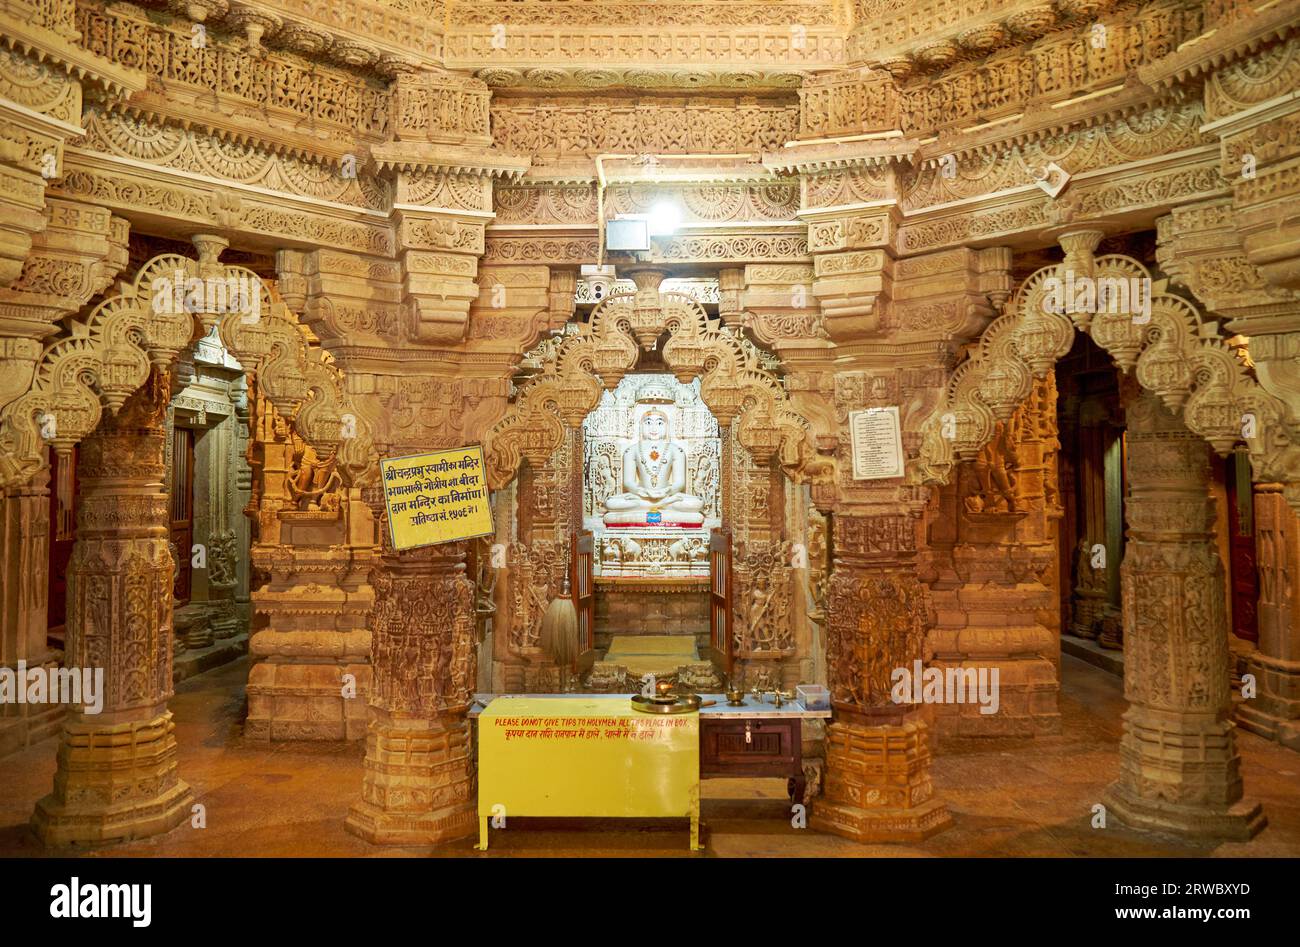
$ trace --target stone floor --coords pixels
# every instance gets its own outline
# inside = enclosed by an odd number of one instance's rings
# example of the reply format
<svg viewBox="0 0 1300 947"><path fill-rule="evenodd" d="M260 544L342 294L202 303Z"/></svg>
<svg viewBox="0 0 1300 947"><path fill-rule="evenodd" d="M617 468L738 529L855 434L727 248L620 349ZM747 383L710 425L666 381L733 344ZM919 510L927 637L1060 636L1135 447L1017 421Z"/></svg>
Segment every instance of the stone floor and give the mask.
<svg viewBox="0 0 1300 947"><path fill-rule="evenodd" d="M1240 732L1247 794L1263 803L1270 825L1253 842L1198 846L1133 831L1112 821L1106 830L1090 828L1090 810L1117 771L1122 697L1118 678L1067 655L1061 704L1064 736L1030 742L947 740L938 748L933 771L934 785L954 814L954 828L919 845L860 845L792 826L782 783L771 780L707 780L703 785L704 840L709 854L727 856L989 855L994 856L1300 856L1300 755ZM181 771L207 809L207 828L181 827L164 837L91 851L91 855L312 856L439 855L481 857L513 855L686 855L686 822L637 822L614 820L514 820L509 830L494 832L491 852L478 854L469 839L434 850L376 848L346 833L342 819L361 786L361 746L245 744L240 725L247 658L180 683L171 705L176 718ZM26 826L35 801L49 790L55 767L56 740L50 739L0 761L0 856L39 855L43 850Z"/></svg>

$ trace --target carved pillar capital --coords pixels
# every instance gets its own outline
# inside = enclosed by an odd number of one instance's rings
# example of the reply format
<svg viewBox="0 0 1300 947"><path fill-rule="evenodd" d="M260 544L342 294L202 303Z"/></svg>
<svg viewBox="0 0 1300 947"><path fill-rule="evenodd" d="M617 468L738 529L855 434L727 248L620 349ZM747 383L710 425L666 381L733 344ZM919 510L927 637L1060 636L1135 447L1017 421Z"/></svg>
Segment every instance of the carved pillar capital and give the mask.
<svg viewBox="0 0 1300 947"><path fill-rule="evenodd" d="M865 249L836 249L844 240L842 234L850 228L850 221L831 220L810 224L810 247L815 253L813 293L819 302L825 318L825 328L830 338L837 343L849 342L879 334L884 320L883 311L891 296L894 260L885 248ZM883 221L877 216L851 221L859 232L883 226Z"/></svg>
<svg viewBox="0 0 1300 947"><path fill-rule="evenodd" d="M367 349L401 345L410 338L410 323L403 305L402 267L398 262L365 255L318 248L312 251L282 250L276 253L278 288L292 310L300 312L325 349L332 352L344 367L350 370Z"/></svg>
<svg viewBox="0 0 1300 947"><path fill-rule="evenodd" d="M46 6L12 6L0 13L0 31L10 40L0 52L0 85L6 90L0 98L0 287L7 286L20 276L34 237L44 229L49 217L45 207L47 186L63 177L64 143L81 135L83 87L93 88L108 99L122 98L145 87L145 74L88 54L77 41L80 36L69 4Z"/></svg>
<svg viewBox="0 0 1300 947"><path fill-rule="evenodd" d="M1276 399L1281 413L1300 420L1296 410L1300 403L1300 289L1276 285L1254 264L1240 244L1236 227L1237 212L1231 199L1225 198L1176 208L1157 222L1157 257L1173 281L1185 287L1211 311L1229 317L1228 328L1249 337L1249 352L1259 384Z"/></svg>
<svg viewBox="0 0 1300 947"><path fill-rule="evenodd" d="M1009 297L1012 289L1012 254L1010 248L998 247L976 250L965 247L897 260L894 265L894 283L888 325L894 338L900 341L933 340L946 343L952 351L979 336Z"/></svg>
<svg viewBox="0 0 1300 947"><path fill-rule="evenodd" d="M543 336L562 327L572 316L575 306L576 273L571 270L553 269L544 265L511 265L495 264L482 267L478 276L479 296L470 307L466 346L472 346L476 356L484 361L486 370L502 376L510 374L520 355L534 347Z"/></svg>
<svg viewBox="0 0 1300 947"><path fill-rule="evenodd" d="M8 336L0 341L0 407L28 389L43 340L57 331L59 320L81 309L94 295L103 291L127 262L128 223L102 207L53 198L45 202L44 229L34 235L20 274L6 289L0 289L0 336Z"/></svg>
<svg viewBox="0 0 1300 947"><path fill-rule="evenodd" d="M1248 259L1272 286L1300 291L1300 224L1295 220L1294 205L1300 194L1300 171L1295 162L1300 153L1300 104L1292 93L1300 79L1296 53L1300 50L1300 38L1293 34L1283 42L1263 43L1251 53L1213 71L1205 83L1207 128L1222 140L1222 176L1232 184L1233 223Z"/></svg>
<svg viewBox="0 0 1300 947"><path fill-rule="evenodd" d="M398 235L404 294L403 301L407 314L407 335L416 342L439 344L457 343L464 338L470 305L480 295L476 281L478 259L484 248L484 221L464 218L452 211L423 208L395 211L394 220Z"/></svg>
<svg viewBox="0 0 1300 947"><path fill-rule="evenodd" d="M1065 252L1062 268L1075 274L1076 278L1093 276L1095 264L1095 252L1105 234L1104 230L1081 225L1079 230L1072 228L1057 237L1057 241Z"/></svg>

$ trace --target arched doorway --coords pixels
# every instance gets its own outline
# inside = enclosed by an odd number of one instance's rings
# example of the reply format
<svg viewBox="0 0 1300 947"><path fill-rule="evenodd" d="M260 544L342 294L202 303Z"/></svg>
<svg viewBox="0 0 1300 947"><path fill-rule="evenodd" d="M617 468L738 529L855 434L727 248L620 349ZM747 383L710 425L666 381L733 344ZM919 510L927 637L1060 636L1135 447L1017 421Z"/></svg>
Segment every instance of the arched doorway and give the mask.
<svg viewBox="0 0 1300 947"><path fill-rule="evenodd" d="M762 673L783 686L812 681L822 657L811 587L821 587L826 567L824 524L810 508L806 483L832 469L829 459L817 455L806 421L790 404L771 357L686 294L661 291L665 270L641 266L627 270L637 289L604 297L583 324L574 324L527 356L515 401L484 439L490 484L494 487L497 534L478 557L496 566L479 572L480 584L492 587L490 673L480 678L494 693L559 689L560 671L539 647L541 619L551 600L579 588L574 549L589 534L595 620L575 686L598 691L628 691L644 672L666 675L701 690L720 690L726 678ZM711 573L729 568L733 635L719 637L710 609ZM676 485L656 502L639 501L637 476L673 478L669 453L680 458ZM663 458L643 438L642 421L659 414L670 430ZM710 547L730 550L730 556L711 556ZM628 453L644 457L627 467Z"/></svg>

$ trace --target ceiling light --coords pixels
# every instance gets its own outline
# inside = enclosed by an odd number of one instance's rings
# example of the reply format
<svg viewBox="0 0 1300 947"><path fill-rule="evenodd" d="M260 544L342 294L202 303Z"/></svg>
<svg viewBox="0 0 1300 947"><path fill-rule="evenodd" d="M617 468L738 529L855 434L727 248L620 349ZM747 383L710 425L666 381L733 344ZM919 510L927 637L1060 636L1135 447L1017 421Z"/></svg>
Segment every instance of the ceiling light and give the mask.
<svg viewBox="0 0 1300 947"><path fill-rule="evenodd" d="M661 202L652 207L648 215L649 231L650 236L662 236L674 233L681 222L681 211L675 204L668 202Z"/></svg>

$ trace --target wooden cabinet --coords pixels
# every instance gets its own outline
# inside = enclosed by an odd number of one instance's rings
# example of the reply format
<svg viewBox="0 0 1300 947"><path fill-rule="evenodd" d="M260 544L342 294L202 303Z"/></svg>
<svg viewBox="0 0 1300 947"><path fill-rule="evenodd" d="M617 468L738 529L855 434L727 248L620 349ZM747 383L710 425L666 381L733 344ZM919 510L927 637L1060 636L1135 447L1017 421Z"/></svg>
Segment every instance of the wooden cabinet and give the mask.
<svg viewBox="0 0 1300 947"><path fill-rule="evenodd" d="M802 801L805 783L801 754L801 721L797 718L772 719L765 717L713 719L701 716L700 778L738 776L783 777L787 778L787 791L794 801Z"/></svg>

